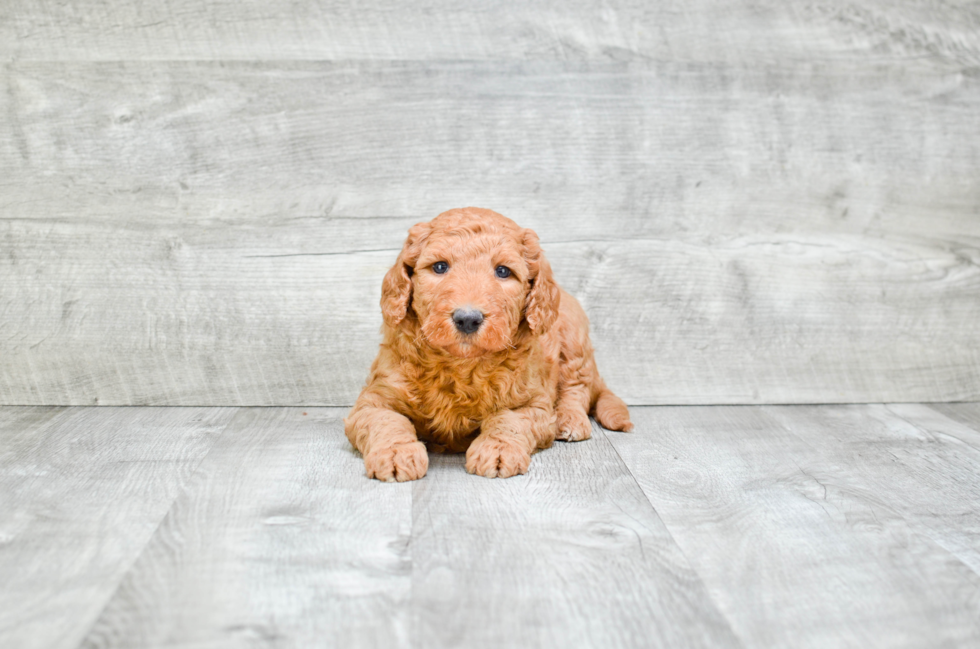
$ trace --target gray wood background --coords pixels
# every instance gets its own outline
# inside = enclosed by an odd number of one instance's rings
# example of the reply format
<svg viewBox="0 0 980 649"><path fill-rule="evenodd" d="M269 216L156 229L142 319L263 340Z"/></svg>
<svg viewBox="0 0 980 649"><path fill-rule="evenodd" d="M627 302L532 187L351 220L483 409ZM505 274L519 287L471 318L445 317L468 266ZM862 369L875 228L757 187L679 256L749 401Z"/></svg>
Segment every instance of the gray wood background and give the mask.
<svg viewBox="0 0 980 649"><path fill-rule="evenodd" d="M452 206L477 205L495 209L538 231L562 284L582 300L591 317L601 370L630 404L781 403L978 400L980 384L980 4L918 0L813 3L794 0L453 3L244 1L235 3L5 0L0 15L0 404L347 405L354 400L379 341L378 287L409 226Z"/></svg>

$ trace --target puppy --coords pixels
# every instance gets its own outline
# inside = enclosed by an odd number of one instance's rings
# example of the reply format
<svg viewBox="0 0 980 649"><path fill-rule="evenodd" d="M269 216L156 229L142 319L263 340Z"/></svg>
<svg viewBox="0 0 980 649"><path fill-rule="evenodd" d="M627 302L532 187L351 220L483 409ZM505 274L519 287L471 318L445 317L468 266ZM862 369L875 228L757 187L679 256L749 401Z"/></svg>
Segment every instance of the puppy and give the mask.
<svg viewBox="0 0 980 649"><path fill-rule="evenodd" d="M346 436L364 458L367 476L390 482L423 478L428 468L427 448L435 452L466 452L466 470L485 477L508 477L527 472L532 452L549 447L555 439L578 441L591 437L590 413L608 430L632 431L626 404L606 387L597 370L588 333L588 318L577 300L557 286L535 233L488 209L464 208L444 212L430 222L414 225L394 266L386 274L382 287L383 340L365 386L345 421Z"/></svg>

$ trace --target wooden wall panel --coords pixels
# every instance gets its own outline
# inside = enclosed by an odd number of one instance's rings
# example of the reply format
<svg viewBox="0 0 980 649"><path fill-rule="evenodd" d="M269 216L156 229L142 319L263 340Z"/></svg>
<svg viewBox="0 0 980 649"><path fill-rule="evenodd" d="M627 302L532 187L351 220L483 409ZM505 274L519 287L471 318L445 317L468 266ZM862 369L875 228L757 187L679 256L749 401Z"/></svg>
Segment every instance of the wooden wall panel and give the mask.
<svg viewBox="0 0 980 649"><path fill-rule="evenodd" d="M20 218L88 217L145 223L237 218L265 223L279 217L344 216L399 216L426 218L451 206L484 205L563 235L618 235L704 238L729 233L812 231L977 234L980 191L975 181L980 149L975 122L980 83L976 76L923 63L872 64L848 62L799 66L775 64L759 69L721 65L644 62L606 63L348 63L309 62L276 64L197 62L105 63L15 63L5 68L7 90L0 97L13 136L0 140L4 216Z"/></svg>
<svg viewBox="0 0 980 649"><path fill-rule="evenodd" d="M237 224L143 229L110 222L8 221L0 223L0 241L17 251L15 260L0 260L4 276L0 331L6 352L0 359L0 401L8 403L161 404L350 404L356 396L378 344L380 279L397 254L408 220L300 220L264 227ZM545 248L563 285L580 298L590 314L601 367L610 384L632 403L772 403L971 399L980 393L979 310L980 252L951 242L840 235L812 236L802 242L798 234L736 237L700 244L664 239L544 240ZM379 248L357 250L358 240Z"/></svg>
<svg viewBox="0 0 980 649"><path fill-rule="evenodd" d="M6 0L0 7L0 59L17 60L403 60L485 60L492 59L754 61L760 62L825 60L856 53L889 58L936 56L974 65L980 60L980 47L976 35L980 22L974 4L936 0L847 1L763 0L733 2L725 0L619 0L603 3L575 0L486 1L465 3L443 0L409 3L394 0L241 0L233 2L126 0Z"/></svg>
<svg viewBox="0 0 980 649"><path fill-rule="evenodd" d="M618 3L599 10L577 4L461 12L435 4L408 17L396 5L239 5L9 3L0 8L0 106L6 128L0 132L0 404L349 404L358 391L377 344L379 284L409 225L453 206L491 206L539 232L562 281L589 309L603 373L631 403L776 403L980 399L980 183L978 43L979 10L929 2L899 2L880 7L786 3Z"/></svg>

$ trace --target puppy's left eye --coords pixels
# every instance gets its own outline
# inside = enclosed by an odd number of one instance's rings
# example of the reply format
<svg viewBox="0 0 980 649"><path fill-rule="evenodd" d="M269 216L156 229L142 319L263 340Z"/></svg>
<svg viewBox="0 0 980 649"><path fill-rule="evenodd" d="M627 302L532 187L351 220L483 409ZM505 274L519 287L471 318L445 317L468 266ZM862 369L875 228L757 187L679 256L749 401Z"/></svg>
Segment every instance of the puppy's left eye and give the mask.
<svg viewBox="0 0 980 649"><path fill-rule="evenodd" d="M508 267L502 265L495 267L495 273L497 277L502 279L507 278L511 276L512 272Z"/></svg>

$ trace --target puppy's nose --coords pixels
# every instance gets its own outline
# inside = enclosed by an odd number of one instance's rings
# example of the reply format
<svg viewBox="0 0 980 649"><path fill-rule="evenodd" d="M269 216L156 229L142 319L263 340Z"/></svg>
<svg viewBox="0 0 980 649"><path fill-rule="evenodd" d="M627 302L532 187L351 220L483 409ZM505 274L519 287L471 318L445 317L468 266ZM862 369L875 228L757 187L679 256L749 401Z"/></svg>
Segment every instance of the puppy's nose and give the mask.
<svg viewBox="0 0 980 649"><path fill-rule="evenodd" d="M470 334L476 332L482 324L484 319L483 315L480 311L470 308L460 308L453 311L452 318L458 331L464 334Z"/></svg>

